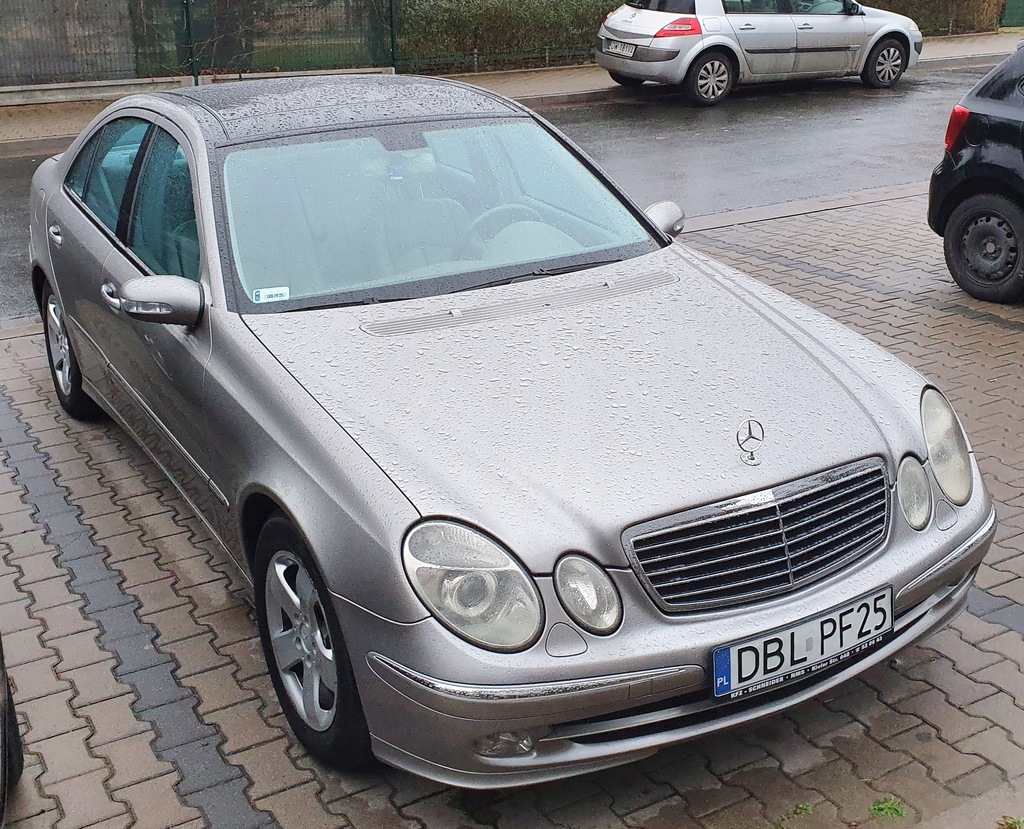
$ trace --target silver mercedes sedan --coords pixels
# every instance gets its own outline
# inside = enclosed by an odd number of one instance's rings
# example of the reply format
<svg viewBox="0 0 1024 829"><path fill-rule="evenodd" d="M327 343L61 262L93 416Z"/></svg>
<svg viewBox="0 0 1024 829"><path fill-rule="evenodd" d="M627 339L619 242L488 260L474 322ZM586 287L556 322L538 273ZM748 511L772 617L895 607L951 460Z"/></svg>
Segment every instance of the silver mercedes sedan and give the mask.
<svg viewBox="0 0 1024 829"><path fill-rule="evenodd" d="M547 123L516 103L470 86L412 77L351 76L239 82L123 99L102 112L64 154L41 164L31 189L31 262L56 396L74 418L107 411L153 456L250 582L268 668L291 728L313 756L341 768L355 768L372 757L453 786L491 788L548 780L640 759L669 744L762 718L825 692L941 626L958 613L995 530L994 512L960 422L944 396L925 378L841 325L677 242L682 212L669 202L641 211L583 153Z"/></svg>

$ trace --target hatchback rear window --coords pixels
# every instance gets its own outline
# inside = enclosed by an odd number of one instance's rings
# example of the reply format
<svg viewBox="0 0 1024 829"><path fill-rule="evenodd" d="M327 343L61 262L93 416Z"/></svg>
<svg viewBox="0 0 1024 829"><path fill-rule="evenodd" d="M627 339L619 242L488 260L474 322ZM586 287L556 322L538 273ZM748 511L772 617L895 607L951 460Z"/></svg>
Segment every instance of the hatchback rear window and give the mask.
<svg viewBox="0 0 1024 829"><path fill-rule="evenodd" d="M672 13L675 14L695 14L695 4L696 0L626 0L626 5L638 9Z"/></svg>

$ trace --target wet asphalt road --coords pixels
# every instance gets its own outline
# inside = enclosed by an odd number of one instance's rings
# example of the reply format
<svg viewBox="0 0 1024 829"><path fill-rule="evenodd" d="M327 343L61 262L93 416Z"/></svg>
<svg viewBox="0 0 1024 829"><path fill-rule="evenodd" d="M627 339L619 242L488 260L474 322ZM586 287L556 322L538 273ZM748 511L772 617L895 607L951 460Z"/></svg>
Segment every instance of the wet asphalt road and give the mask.
<svg viewBox="0 0 1024 829"><path fill-rule="evenodd" d="M677 200L691 216L879 187L925 181L941 157L945 126L951 108L989 68L972 68L914 71L894 90L868 90L855 80L775 85L737 90L724 104L712 109L692 109L678 95L645 95L634 101L549 109L543 114L591 154L642 206L663 199ZM0 319L33 313L34 309L27 277L27 196L31 175L39 158L0 159Z"/></svg>

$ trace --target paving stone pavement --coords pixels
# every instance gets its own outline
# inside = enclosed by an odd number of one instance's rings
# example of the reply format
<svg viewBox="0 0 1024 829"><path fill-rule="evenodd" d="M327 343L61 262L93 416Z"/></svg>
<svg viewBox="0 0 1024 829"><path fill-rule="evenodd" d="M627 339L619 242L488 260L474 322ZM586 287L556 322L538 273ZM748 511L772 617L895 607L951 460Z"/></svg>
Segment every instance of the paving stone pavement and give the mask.
<svg viewBox="0 0 1024 829"><path fill-rule="evenodd" d="M283 829L476 829L635 827L645 829L803 829L882 824L868 817L872 804L893 795L906 804L908 815L884 823L898 828L937 817L1024 775L1024 432L1020 424L1024 308L987 306L957 291L942 263L941 243L924 225L925 200L917 196L690 234L684 241L799 298L871 338L935 379L949 395L968 429L1002 521L996 542L980 571L968 613L925 642L824 696L756 727L668 749L640 763L567 781L500 792L458 792L382 766L360 774L338 774L315 763L291 737L263 666L253 617L222 553L158 469L111 422L78 423L63 416L53 397L39 324L0 328L0 625L28 753L25 775L14 796L9 819L16 829L67 829L279 827Z"/></svg>

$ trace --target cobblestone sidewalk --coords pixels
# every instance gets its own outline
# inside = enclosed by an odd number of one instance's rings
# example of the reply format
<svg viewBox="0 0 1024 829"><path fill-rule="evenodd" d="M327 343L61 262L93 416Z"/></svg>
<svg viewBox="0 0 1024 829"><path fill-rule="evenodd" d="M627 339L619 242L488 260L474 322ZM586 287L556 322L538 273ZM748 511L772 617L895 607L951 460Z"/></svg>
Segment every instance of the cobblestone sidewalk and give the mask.
<svg viewBox="0 0 1024 829"><path fill-rule="evenodd" d="M966 613L950 628L835 692L753 729L680 746L637 764L569 781L497 793L459 793L384 767L358 775L340 775L315 764L292 740L264 669L252 617L217 548L158 470L111 423L79 424L64 417L53 398L39 325L0 330L0 625L29 756L9 817L17 829L261 827L288 829L476 829L642 827L649 829L793 829L882 823L869 817L874 803L895 796L908 814L884 823L897 828L932 819L1024 775L1024 433L1020 423L1024 309L981 305L954 289L942 263L940 243L923 224L924 198L912 197L688 235L685 241L797 296L870 337L931 376L946 390L966 423L1000 513L1000 531Z"/></svg>

